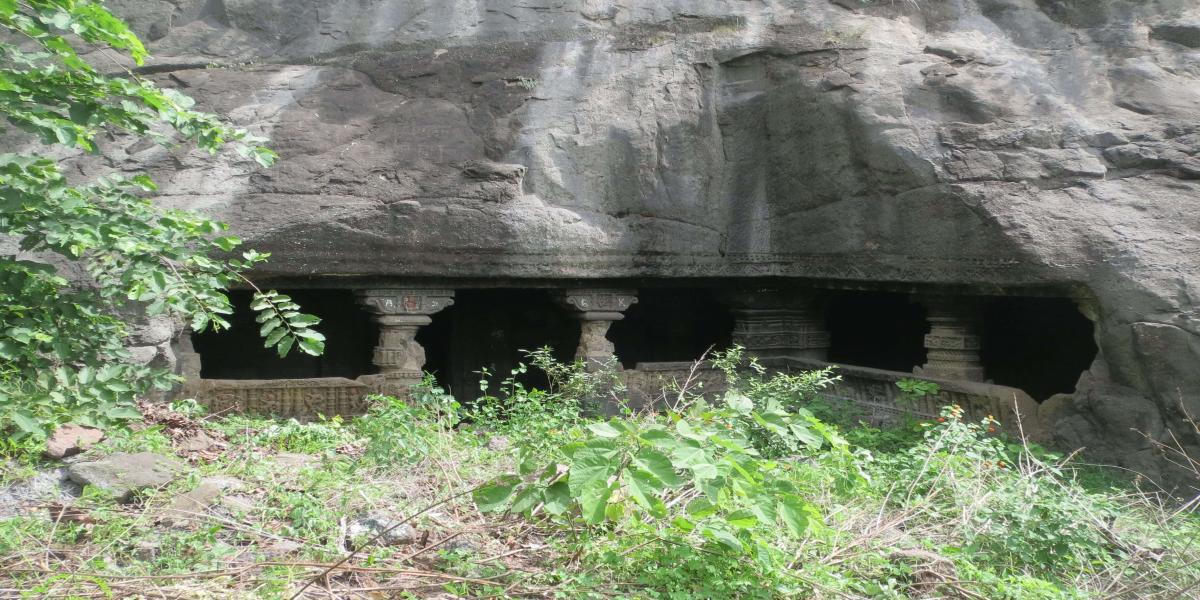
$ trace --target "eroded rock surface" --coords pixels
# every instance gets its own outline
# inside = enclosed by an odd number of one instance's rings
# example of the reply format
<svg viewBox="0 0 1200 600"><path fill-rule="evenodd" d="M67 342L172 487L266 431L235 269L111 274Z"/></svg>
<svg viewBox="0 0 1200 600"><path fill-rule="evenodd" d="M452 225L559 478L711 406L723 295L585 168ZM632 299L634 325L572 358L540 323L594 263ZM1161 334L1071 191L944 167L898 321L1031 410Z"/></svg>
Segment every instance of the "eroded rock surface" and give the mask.
<svg viewBox="0 0 1200 600"><path fill-rule="evenodd" d="M182 470L182 465L174 459L150 452L138 453L115 453L99 459L71 464L66 471L71 480L83 486L91 486L104 490L122 501L130 500L136 492L163 486L174 480Z"/></svg>
<svg viewBox="0 0 1200 600"><path fill-rule="evenodd" d="M110 149L108 168L152 164L168 202L204 210L228 221L254 248L274 252L264 276L336 275L370 282L389 277L568 278L785 276L1015 287L1050 284L1078 289L1096 326L1100 353L1080 390L1054 409L1059 442L1087 446L1095 456L1156 473L1161 463L1131 427L1184 434L1183 407L1200 416L1200 65L1199 10L1188 0L938 0L918 3L845 0L695 0L499 0L495 1L127 0L113 5L150 40L155 57L146 71L271 138L282 160L270 171L140 144Z"/></svg>

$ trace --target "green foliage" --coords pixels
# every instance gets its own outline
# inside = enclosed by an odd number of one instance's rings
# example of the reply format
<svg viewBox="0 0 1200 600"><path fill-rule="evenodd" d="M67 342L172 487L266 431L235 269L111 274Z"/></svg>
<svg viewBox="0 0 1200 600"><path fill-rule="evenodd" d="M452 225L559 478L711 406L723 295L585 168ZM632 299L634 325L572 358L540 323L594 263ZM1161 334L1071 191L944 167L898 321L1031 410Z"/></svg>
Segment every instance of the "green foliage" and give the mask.
<svg viewBox="0 0 1200 600"><path fill-rule="evenodd" d="M23 436L43 437L54 424L70 420L97 427L139 418L132 401L154 388L169 388L176 380L167 372L135 364L125 347L125 314L168 315L188 321L194 330L227 328L231 307L224 292L230 285L248 283L241 273L268 257L254 251L228 256L242 241L225 233L226 225L191 212L158 207L145 197L156 189L148 176L103 175L90 182L70 182L57 160L33 152L0 154L0 234L18 240L20 254L0 257L0 430ZM248 132L228 126L217 117L194 110L191 98L134 76L114 77L101 73L76 52L75 44L119 50L139 64L148 56L137 38L99 3L82 0L0 1L0 30L23 45L0 41L0 112L9 124L44 144L62 147L54 156L102 152L101 141L111 135L146 136L166 146L183 140L213 154L230 142L240 155L269 167L275 155ZM322 337L310 328L318 322L279 293L258 291L253 299L267 344L285 355L294 345L313 355L323 351ZM54 264L77 263L84 277L64 278Z"/></svg>
<svg viewBox="0 0 1200 600"><path fill-rule="evenodd" d="M339 415L328 419L322 418L317 421L302 423L293 418L281 423L272 423L254 433L253 442L258 446L288 452L316 454L331 452L340 447L354 444L359 440L353 429L345 424Z"/></svg>
<svg viewBox="0 0 1200 600"><path fill-rule="evenodd" d="M536 454L525 452L518 472L500 477L474 494L477 505L484 511L505 510L530 517L543 516L586 524L655 522L664 535L685 536L690 542L742 553L768 553L780 531L799 537L821 527L821 512L804 497L791 475L791 465L769 458L783 451L811 454L826 448L837 455L849 457L849 449L841 436L801 408L786 410L808 386L799 384L803 377L778 375L762 381L730 378L730 389L715 406L702 397L691 398L683 412L669 411L660 417L618 418L592 423L574 431L575 439L559 447L551 464L538 463Z"/></svg>
<svg viewBox="0 0 1200 600"><path fill-rule="evenodd" d="M585 407L597 399L604 391L615 389L613 369L587 370L582 360L564 364L555 360L549 348L542 348L525 353L531 365L519 363L500 384L496 394L491 393L488 370L481 371L480 389L482 394L465 415L476 429L512 438L512 442L529 456L549 454L563 442L569 431L584 420ZM528 372L530 365L543 371L550 382L549 390L527 389L518 381L518 377Z"/></svg>
<svg viewBox="0 0 1200 600"><path fill-rule="evenodd" d="M902 378L894 384L900 389L904 396L914 399L919 399L932 396L937 396L940 392L940 387L937 383L909 378Z"/></svg>
<svg viewBox="0 0 1200 600"><path fill-rule="evenodd" d="M439 449L440 435L459 423L459 406L453 397L437 386L431 376L427 375L421 384L412 388L408 402L385 396L373 396L369 398L370 405L367 413L353 420L355 428L367 440L365 457L377 464L385 466L402 466L425 459Z"/></svg>
<svg viewBox="0 0 1200 600"><path fill-rule="evenodd" d="M996 422L990 417L979 423L964 422L959 406L944 407L938 422L927 424L924 443L877 462L891 480L908 482L905 493L890 496L899 507L920 506L927 517L940 520L965 519L969 526L964 530L963 547L957 552L982 557L1005 572L1052 573L1065 567L1082 568L1109 560L1113 550L1105 528L1114 516L1112 507L1071 481L1061 465L1046 462L1022 445L1010 444L994 435Z"/></svg>

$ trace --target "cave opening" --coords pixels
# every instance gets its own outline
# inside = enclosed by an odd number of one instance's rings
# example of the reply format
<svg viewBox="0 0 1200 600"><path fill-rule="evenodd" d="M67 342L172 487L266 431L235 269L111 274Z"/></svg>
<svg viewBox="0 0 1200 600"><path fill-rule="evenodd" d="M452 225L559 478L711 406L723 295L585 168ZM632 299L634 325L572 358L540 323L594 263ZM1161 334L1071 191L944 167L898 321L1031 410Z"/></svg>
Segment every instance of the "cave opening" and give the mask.
<svg viewBox="0 0 1200 600"><path fill-rule="evenodd" d="M1056 393L1072 393L1081 374L1089 368L1098 352L1094 338L1093 323L1086 318L1071 299L1058 297L999 297L984 302L981 312L981 345L980 356L987 379L994 383L1022 389L1040 403Z"/></svg>
<svg viewBox="0 0 1200 600"><path fill-rule="evenodd" d="M524 352L548 346L559 361L571 361L579 341L579 325L567 309L556 301L552 290L528 289L457 289L453 306L432 315L432 324L422 327L415 338L426 350L425 370L433 374L439 385L462 403L471 403L481 394L479 386L481 368L489 371L490 393L497 394L499 385L519 363L530 363ZM514 378L524 386L546 389L548 382L544 373L530 365L527 371Z"/></svg>
<svg viewBox="0 0 1200 600"><path fill-rule="evenodd" d="M913 368L925 362L924 336L928 328L925 310L907 294L877 291L847 291L834 292L828 299L826 326L830 336L828 358L830 362L904 372L911 372Z"/></svg>
<svg viewBox="0 0 1200 600"><path fill-rule="evenodd" d="M623 367L629 370L644 362L669 362L698 360L708 349L723 350L730 346L734 321L731 312L715 299L712 291L700 289L643 289L638 292L638 301L625 311L623 319L612 324L608 336Z"/></svg>
<svg viewBox="0 0 1200 600"><path fill-rule="evenodd" d="M192 334L193 347L201 358L201 377L208 379L241 379L245 380L338 377L352 378L377 372L372 363L372 350L378 339L378 328L351 290L302 289L279 291L299 303L304 312L321 317L321 323L315 328L326 336L326 348L323 356L315 357L294 349L284 358L279 357L274 349L263 347L255 312L250 309L252 295L250 291L234 290L228 293L235 312L228 317L231 329L217 333L209 331Z"/></svg>

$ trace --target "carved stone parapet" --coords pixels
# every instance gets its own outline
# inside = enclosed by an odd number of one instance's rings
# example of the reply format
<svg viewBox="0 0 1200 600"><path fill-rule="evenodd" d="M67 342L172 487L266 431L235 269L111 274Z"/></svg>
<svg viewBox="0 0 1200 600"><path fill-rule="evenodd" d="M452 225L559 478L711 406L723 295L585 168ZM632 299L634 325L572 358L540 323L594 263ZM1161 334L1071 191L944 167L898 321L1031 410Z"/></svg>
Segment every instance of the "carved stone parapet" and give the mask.
<svg viewBox="0 0 1200 600"><path fill-rule="evenodd" d="M624 318L623 312L637 302L636 292L631 290L589 289L578 289L561 292L560 301L575 313L575 317L580 321L580 339L575 358L583 360L590 366L614 362L615 347L607 337L608 330L613 322Z"/></svg>
<svg viewBox="0 0 1200 600"><path fill-rule="evenodd" d="M767 361L789 358L825 359L830 343L829 334L825 327L823 311L815 297L798 292L771 290L755 290L743 292L727 293L724 298L732 307L735 321L732 337L734 343L743 347L752 355Z"/></svg>
<svg viewBox="0 0 1200 600"><path fill-rule="evenodd" d="M944 296L928 296L920 299L926 310L930 329L923 339L927 353L926 363L914 369L915 374L935 378L982 382L985 376L979 353L980 343L977 308L971 299Z"/></svg>
<svg viewBox="0 0 1200 600"><path fill-rule="evenodd" d="M311 419L319 415L330 416L336 415L351 416L364 413L367 406L365 397L374 390L362 381L339 378L312 378L308 379L247 380L192 379L188 381L180 391L181 397L190 397L205 405L213 414L248 414L273 415L286 418Z"/></svg>
<svg viewBox="0 0 1200 600"><path fill-rule="evenodd" d="M380 392L397 396L405 394L410 386L420 381L426 357L424 349L415 339L419 328L432 322L431 315L453 304L453 290L408 288L404 289L371 289L358 292L360 300L372 314L380 329L379 341L373 352L373 363L380 371Z"/></svg>

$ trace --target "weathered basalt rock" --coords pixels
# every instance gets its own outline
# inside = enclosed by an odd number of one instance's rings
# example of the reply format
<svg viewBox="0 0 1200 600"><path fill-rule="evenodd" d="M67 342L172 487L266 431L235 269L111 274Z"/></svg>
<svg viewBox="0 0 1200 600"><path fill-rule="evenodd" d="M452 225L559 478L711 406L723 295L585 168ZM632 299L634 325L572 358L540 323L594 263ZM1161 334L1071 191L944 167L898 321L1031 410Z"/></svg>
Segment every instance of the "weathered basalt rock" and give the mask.
<svg viewBox="0 0 1200 600"><path fill-rule="evenodd" d="M131 500L136 492L161 487L173 481L183 470L182 464L172 458L150 452L117 453L95 460L74 463L67 467L67 473L72 481L84 486L92 486L106 491L121 501Z"/></svg>
<svg viewBox="0 0 1200 600"><path fill-rule="evenodd" d="M1047 426L1106 460L1125 461L1149 452L1149 442L1126 434L1132 420L1153 432L1183 434L1183 408L1200 415L1200 73L1195 4L1182 0L943 0L919 3L830 0L706 0L677 4L652 0L444 1L189 0L114 3L153 43L148 72L271 138L282 159L271 171L142 144L110 149L110 163L130 169L150 163L168 203L199 208L226 220L255 247L274 253L261 278L335 275L373 281L410 277L463 278L791 277L1008 287L1052 285L1078 291L1095 326L1100 353L1086 383Z"/></svg>

